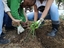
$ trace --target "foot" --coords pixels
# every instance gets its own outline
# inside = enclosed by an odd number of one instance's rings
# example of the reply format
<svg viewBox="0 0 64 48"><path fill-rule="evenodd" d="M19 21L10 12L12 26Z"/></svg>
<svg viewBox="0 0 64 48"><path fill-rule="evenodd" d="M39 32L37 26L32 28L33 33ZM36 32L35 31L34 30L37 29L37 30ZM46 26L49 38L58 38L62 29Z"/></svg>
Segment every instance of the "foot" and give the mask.
<svg viewBox="0 0 64 48"><path fill-rule="evenodd" d="M12 27L5 27L5 30L13 30L17 27L10 26Z"/></svg>
<svg viewBox="0 0 64 48"><path fill-rule="evenodd" d="M5 33L2 32L1 35L3 38L5 35Z"/></svg>
<svg viewBox="0 0 64 48"><path fill-rule="evenodd" d="M57 31L58 30L54 29L49 33L48 32L48 36L54 37L55 36L56 36Z"/></svg>
<svg viewBox="0 0 64 48"><path fill-rule="evenodd" d="M0 37L0 44L6 44L10 42L8 39L4 39L3 37Z"/></svg>

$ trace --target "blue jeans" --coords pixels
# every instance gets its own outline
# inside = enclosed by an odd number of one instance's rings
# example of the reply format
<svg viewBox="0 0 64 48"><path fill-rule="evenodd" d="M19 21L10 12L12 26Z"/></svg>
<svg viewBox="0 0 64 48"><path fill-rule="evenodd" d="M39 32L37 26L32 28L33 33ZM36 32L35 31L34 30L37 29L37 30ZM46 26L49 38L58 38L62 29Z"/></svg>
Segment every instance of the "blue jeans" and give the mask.
<svg viewBox="0 0 64 48"><path fill-rule="evenodd" d="M9 17L7 13L4 12L4 17L3 22L3 26L6 25L5 27L11 27L12 25L12 21L10 17Z"/></svg>
<svg viewBox="0 0 64 48"><path fill-rule="evenodd" d="M44 18L47 19L51 19L53 21L59 21L59 17L58 6L57 8L56 4L52 3L52 4L49 10L48 15ZM33 21L34 19L34 12L29 12L31 13L27 13L28 20ZM38 19L41 17L42 13L38 13Z"/></svg>
<svg viewBox="0 0 64 48"><path fill-rule="evenodd" d="M0 0L0 35L2 32L2 27L3 23L4 11L4 7L2 1L3 0Z"/></svg>

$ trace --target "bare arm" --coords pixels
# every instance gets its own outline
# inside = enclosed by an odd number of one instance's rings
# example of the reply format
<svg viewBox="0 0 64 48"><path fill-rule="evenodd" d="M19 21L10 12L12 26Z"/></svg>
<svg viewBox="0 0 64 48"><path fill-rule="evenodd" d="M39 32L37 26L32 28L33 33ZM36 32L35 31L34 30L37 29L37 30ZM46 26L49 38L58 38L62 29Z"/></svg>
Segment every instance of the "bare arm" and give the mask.
<svg viewBox="0 0 64 48"><path fill-rule="evenodd" d="M21 21L19 20L14 19L10 12L10 9L7 4L7 0L2 0L4 5L4 9L5 11L13 21L17 22Z"/></svg>
<svg viewBox="0 0 64 48"><path fill-rule="evenodd" d="M11 14L9 10L7 13L12 20L14 20L14 19Z"/></svg>
<svg viewBox="0 0 64 48"><path fill-rule="evenodd" d="M20 25L21 20L14 19L10 12L10 11L5 12L9 15L8 16L12 19L12 24L18 26L16 25Z"/></svg>
<svg viewBox="0 0 64 48"><path fill-rule="evenodd" d="M54 0L48 0L47 2L44 10L41 17L42 18L44 19L46 16L50 8L50 7L52 4Z"/></svg>
<svg viewBox="0 0 64 48"><path fill-rule="evenodd" d="M34 21L37 21L38 17L38 12L37 7L38 6L34 5Z"/></svg>
<svg viewBox="0 0 64 48"><path fill-rule="evenodd" d="M20 20L14 19L9 10L7 13L12 20L12 21L19 22L20 22Z"/></svg>

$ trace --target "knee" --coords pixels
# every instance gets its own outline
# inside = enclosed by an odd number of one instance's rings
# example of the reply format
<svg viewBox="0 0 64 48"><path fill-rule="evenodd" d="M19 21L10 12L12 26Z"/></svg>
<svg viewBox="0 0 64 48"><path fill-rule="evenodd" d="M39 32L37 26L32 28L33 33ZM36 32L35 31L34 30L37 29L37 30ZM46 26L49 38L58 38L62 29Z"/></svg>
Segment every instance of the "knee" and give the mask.
<svg viewBox="0 0 64 48"><path fill-rule="evenodd" d="M28 13L27 12L27 16L28 20L32 21L34 18L34 13L32 12Z"/></svg>
<svg viewBox="0 0 64 48"><path fill-rule="evenodd" d="M58 12L58 6L54 3L53 2L50 8L50 12L54 13Z"/></svg>

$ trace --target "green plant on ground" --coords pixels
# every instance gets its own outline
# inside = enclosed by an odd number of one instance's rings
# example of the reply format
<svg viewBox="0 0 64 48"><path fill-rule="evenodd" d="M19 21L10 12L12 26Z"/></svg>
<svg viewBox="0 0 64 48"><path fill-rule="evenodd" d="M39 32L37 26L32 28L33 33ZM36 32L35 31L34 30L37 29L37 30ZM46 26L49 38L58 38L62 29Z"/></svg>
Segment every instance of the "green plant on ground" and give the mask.
<svg viewBox="0 0 64 48"><path fill-rule="evenodd" d="M36 22L33 22L30 26L30 34L34 35L33 36L34 38L35 34L35 28L36 30L39 26L39 24L36 20Z"/></svg>
<svg viewBox="0 0 64 48"><path fill-rule="evenodd" d="M35 34L35 29L36 29L40 26L38 24L40 23L36 22L38 21L34 22L31 23L29 28L31 28L27 31L28 33L25 39L27 39L24 41L28 41L30 38L34 38L36 33Z"/></svg>

